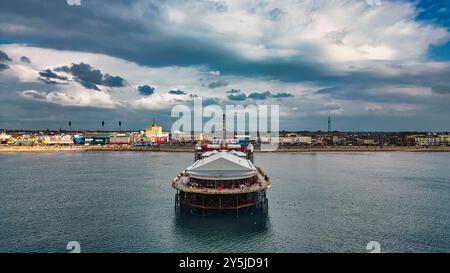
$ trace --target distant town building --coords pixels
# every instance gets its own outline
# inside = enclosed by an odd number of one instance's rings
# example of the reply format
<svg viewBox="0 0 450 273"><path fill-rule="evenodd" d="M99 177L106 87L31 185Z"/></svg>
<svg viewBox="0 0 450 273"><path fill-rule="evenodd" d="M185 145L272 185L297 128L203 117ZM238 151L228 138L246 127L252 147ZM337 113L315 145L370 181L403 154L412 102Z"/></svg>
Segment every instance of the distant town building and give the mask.
<svg viewBox="0 0 450 273"><path fill-rule="evenodd" d="M0 135L0 144L8 144L8 142L11 138L12 136L7 134L3 132Z"/></svg>
<svg viewBox="0 0 450 273"><path fill-rule="evenodd" d="M114 133L110 138L109 144L121 145L126 145L131 144L131 135L128 133Z"/></svg>
<svg viewBox="0 0 450 273"><path fill-rule="evenodd" d="M169 133L167 133L163 132L163 127L154 123L153 124L145 127L145 136L149 141L154 143L167 142L169 139Z"/></svg>
<svg viewBox="0 0 450 273"><path fill-rule="evenodd" d="M73 140L71 135L51 135L49 136L43 136L41 139L41 143L45 145L70 145L74 144Z"/></svg>
<svg viewBox="0 0 450 273"><path fill-rule="evenodd" d="M448 134L437 135L439 145L450 145L450 135Z"/></svg>
<svg viewBox="0 0 450 273"><path fill-rule="evenodd" d="M162 130L162 126L156 125L157 124L153 124L145 127L145 132L148 138L148 136L151 136L161 135L163 134Z"/></svg>
<svg viewBox="0 0 450 273"><path fill-rule="evenodd" d="M421 146L434 146L435 144L435 137L431 135L426 135L428 136L418 136L414 137L416 145Z"/></svg>
<svg viewBox="0 0 450 273"><path fill-rule="evenodd" d="M190 142L203 141L204 139L204 133L200 132L192 132L176 131L171 133L171 140L177 141L180 142Z"/></svg>
<svg viewBox="0 0 450 273"><path fill-rule="evenodd" d="M306 144L310 145L312 142L312 137L310 136L298 136L296 139L298 143L302 144Z"/></svg>
<svg viewBox="0 0 450 273"><path fill-rule="evenodd" d="M156 143L175 142L180 142L186 144L191 144L199 142L222 140L222 132L184 132L180 131L170 132L164 132L162 126L153 124L145 127L143 131L125 132L68 132L48 131L34 132L26 131L22 132L16 131L6 131L0 132L0 145L117 145L150 146ZM278 143L282 146L305 146L309 147L322 146L404 146L413 147L450 146L450 134L446 132L427 133L385 132L313 132L303 131L295 132L281 131L278 138L276 135L244 132L237 132L237 134L227 134L227 139L233 139L244 142L250 141L255 144Z"/></svg>
<svg viewBox="0 0 450 273"><path fill-rule="evenodd" d="M345 145L347 144L347 140L345 136L341 136L337 135L332 137L332 141L334 145Z"/></svg>
<svg viewBox="0 0 450 273"><path fill-rule="evenodd" d="M374 139L368 138L358 138L357 140L357 144L361 146L366 146L379 145L379 141Z"/></svg>
<svg viewBox="0 0 450 273"><path fill-rule="evenodd" d="M110 141L112 134L108 133L92 133L90 134L85 134L82 136L84 140L84 144L87 145L105 145L110 143Z"/></svg>
<svg viewBox="0 0 450 273"><path fill-rule="evenodd" d="M235 139L239 141L256 141L257 139L256 135L246 134L239 134L235 136Z"/></svg>
<svg viewBox="0 0 450 273"><path fill-rule="evenodd" d="M412 136L414 139L415 144L419 146L445 146L450 145L450 135L446 134L442 134L438 135L434 134L429 134L427 135L420 135Z"/></svg>

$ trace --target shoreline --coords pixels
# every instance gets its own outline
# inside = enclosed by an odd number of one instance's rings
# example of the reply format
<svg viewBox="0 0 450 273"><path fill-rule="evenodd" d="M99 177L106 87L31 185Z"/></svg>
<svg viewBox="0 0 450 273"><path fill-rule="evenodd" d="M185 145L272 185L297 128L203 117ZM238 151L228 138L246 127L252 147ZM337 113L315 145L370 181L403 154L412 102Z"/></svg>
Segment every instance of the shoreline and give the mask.
<svg viewBox="0 0 450 273"><path fill-rule="evenodd" d="M0 146L0 153L42 153L65 152L113 152L118 151L122 152L126 151L141 152L187 152L191 153L194 151L193 147L110 147L70 146L66 147L62 146ZM438 147L408 147L402 146L374 147L344 146L345 147L333 146L327 146L325 147L307 147L303 148L299 147L293 148L280 148L274 151L263 151L255 150L255 153L313 153L317 152L332 153L372 152L450 152L450 146Z"/></svg>

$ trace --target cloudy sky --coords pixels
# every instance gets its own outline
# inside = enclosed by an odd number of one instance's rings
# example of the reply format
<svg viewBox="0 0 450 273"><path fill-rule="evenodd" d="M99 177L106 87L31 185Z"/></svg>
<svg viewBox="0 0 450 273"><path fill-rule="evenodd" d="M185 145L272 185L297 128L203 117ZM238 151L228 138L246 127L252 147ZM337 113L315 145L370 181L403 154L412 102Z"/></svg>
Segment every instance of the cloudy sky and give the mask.
<svg viewBox="0 0 450 273"><path fill-rule="evenodd" d="M102 119L106 122L105 129L117 129L117 122L121 120L125 129L141 129L154 118L168 129L175 120L169 116L173 104L191 104L194 97L202 97L205 104L280 104L280 128L288 130L327 130L327 116L332 116L334 130L361 130L393 131L412 130L443 131L450 129L450 11L448 1L364 0L222 1L194 0L137 1L75 0L1 0L0 5L0 128L45 129L65 128L70 119L74 129L100 129Z"/></svg>

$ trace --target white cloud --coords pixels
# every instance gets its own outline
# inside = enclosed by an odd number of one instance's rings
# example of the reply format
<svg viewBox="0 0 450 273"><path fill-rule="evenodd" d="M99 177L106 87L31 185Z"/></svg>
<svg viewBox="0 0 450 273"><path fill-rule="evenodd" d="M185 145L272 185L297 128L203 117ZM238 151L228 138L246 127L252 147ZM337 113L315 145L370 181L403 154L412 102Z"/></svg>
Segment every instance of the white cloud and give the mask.
<svg viewBox="0 0 450 273"><path fill-rule="evenodd" d="M14 44L9 45L0 45L0 49L6 52L14 60L10 65L11 69L6 70L4 77L8 77L9 81L26 82L38 82L39 72L45 69L52 68L83 62L101 70L102 72L120 76L126 79L128 85L124 87L110 88L99 85L100 91L83 88L80 84L74 81L65 84L51 85L59 90L49 93L34 91L27 91L21 92L22 97L33 100L43 100L62 105L71 105L112 108L119 107L129 107L139 109L162 109L169 108L174 104L189 100L189 96L178 96L167 94L169 90L180 89L187 93L201 96L205 99L214 98L227 99L226 91L233 88L242 90L248 93L258 91L287 92L292 93L296 96L301 96L306 92L320 87L310 84L288 83L279 81L253 77L247 77L228 75L221 75L219 71L211 71L204 67L146 67L121 59L99 54L38 48ZM146 84L156 87L154 94L143 98L137 91L137 86ZM217 80L219 76L221 80L231 83L227 86L217 87L212 93L208 84ZM24 64L19 61L20 56L26 56L33 60L31 64Z"/></svg>
<svg viewBox="0 0 450 273"><path fill-rule="evenodd" d="M90 107L109 108L115 108L122 105L121 103L113 100L108 92L101 91L78 89L71 88L70 90L55 91L49 92L41 92L34 90L30 90L20 91L19 93L23 98L27 99L47 102L61 105L66 106Z"/></svg>
<svg viewBox="0 0 450 273"><path fill-rule="evenodd" d="M224 44L243 57L256 60L299 57L313 61L336 62L349 62L371 60L419 60L426 56L429 45L444 43L450 39L447 29L415 21L416 8L413 2L395 1L383 1L381 5L370 5L365 1L356 0L350 1L308 0L302 1L293 0L289 1L225 1L226 11L217 12L210 1L176 3L176 18L182 18L183 30L181 34L178 23L169 26L174 33L199 37ZM169 22L173 22L174 12L170 3L165 5L168 11ZM274 20L272 15L275 9L284 15Z"/></svg>
<svg viewBox="0 0 450 273"><path fill-rule="evenodd" d="M81 5L81 0L66 0L67 4L71 6L77 5Z"/></svg>
<svg viewBox="0 0 450 273"><path fill-rule="evenodd" d="M329 94L320 94L315 92L326 87L310 82L286 82L256 77L248 77L232 75L223 75L217 71L212 71L206 67L146 67L121 59L99 54L86 53L38 48L12 44L10 45L0 45L0 50L5 51L13 60L9 65L11 69L3 70L0 76L0 80L4 82L41 83L38 79L38 73L45 69L83 62L90 64L105 73L121 76L127 80L127 86L118 88L108 88L104 87L99 91L86 89L74 82L62 85L54 85L48 86L57 89L52 91L32 90L18 90L22 98L29 100L44 101L65 106L143 109L155 110L170 109L174 104L183 103L190 99L190 96L179 96L167 94L169 90L178 89L182 90L188 94L193 94L203 97L203 99L216 98L227 101L227 90L238 89L245 93L269 91L273 93L285 92L292 93L295 97L279 101L274 98L258 101L248 100L243 103L280 104L282 113L286 116L293 115L297 117L305 117L317 115L351 115L355 116L366 113L387 114L391 115L409 113L417 113L424 108L413 102L392 103L371 102L369 97L380 97L401 96L409 98L419 98L426 105L434 105L437 99L429 87L400 85L390 84L371 89L361 90L367 97L366 101L362 98L357 102L352 97L338 99ZM392 67L385 63L375 63L369 72L392 76L405 75L409 76L426 74L449 68L449 63L415 63ZM137 92L137 86L145 84L156 87L154 94L144 97ZM218 80L229 82L229 85L216 88L212 91L208 88L208 84ZM19 61L21 56L27 56L32 60L32 64L25 64Z"/></svg>
<svg viewBox="0 0 450 273"><path fill-rule="evenodd" d="M419 105L408 104L404 103L364 103L363 106L365 111L373 113L380 114L384 115L394 113L402 115L406 115L414 111L416 111L423 107Z"/></svg>
<svg viewBox="0 0 450 273"><path fill-rule="evenodd" d="M166 109L171 107L175 102L172 97L174 96L158 95L154 95L152 96L144 97L133 101L129 104L134 108L139 109Z"/></svg>
<svg viewBox="0 0 450 273"><path fill-rule="evenodd" d="M381 96L386 95L398 95L418 97L424 97L431 96L432 92L431 87L413 86L399 86L393 85L395 86L386 86L382 89L373 90L369 90L368 94L381 95Z"/></svg>
<svg viewBox="0 0 450 273"><path fill-rule="evenodd" d="M122 76L127 80L128 86L116 88L108 88L100 86L101 90L97 91L84 88L75 81L62 85L54 85L59 91L48 93L39 93L40 96L35 96L37 91L29 92L22 92L22 96L27 99L43 100L62 105L72 105L113 108L123 106L142 108L160 108L166 106L170 103L172 96L159 96L158 93L163 94L176 87L182 86L186 90L195 90L200 84L197 80L203 75L209 75L205 69L200 67L192 68L171 67L153 68L140 66L134 63L105 55L29 47L22 45L14 44L10 45L1 45L0 50L6 51L13 61L10 65L10 69L4 71L2 76L9 81L24 82L38 82L39 72L45 69L52 68L83 62L89 64L105 73ZM137 85L149 84L156 87L155 94L145 99L137 93ZM24 55L33 60L32 64L24 64L18 61Z"/></svg>

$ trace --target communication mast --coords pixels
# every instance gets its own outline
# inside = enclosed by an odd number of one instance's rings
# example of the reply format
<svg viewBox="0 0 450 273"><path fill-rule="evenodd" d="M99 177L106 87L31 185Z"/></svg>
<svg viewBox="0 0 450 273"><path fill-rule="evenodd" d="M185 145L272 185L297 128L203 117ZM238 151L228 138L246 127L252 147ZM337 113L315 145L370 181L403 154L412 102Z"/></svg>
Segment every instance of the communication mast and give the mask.
<svg viewBox="0 0 450 273"><path fill-rule="evenodd" d="M222 138L222 143L225 144L226 140L226 115L227 114L223 113L223 123Z"/></svg>
<svg viewBox="0 0 450 273"><path fill-rule="evenodd" d="M332 132L331 131L331 118L329 115L328 120L328 133Z"/></svg>

